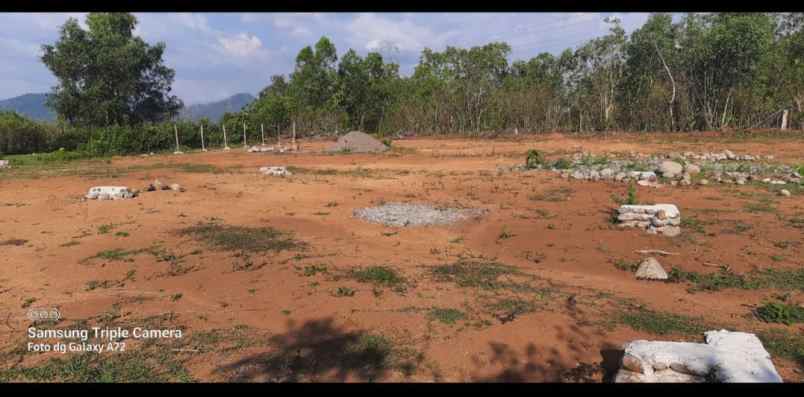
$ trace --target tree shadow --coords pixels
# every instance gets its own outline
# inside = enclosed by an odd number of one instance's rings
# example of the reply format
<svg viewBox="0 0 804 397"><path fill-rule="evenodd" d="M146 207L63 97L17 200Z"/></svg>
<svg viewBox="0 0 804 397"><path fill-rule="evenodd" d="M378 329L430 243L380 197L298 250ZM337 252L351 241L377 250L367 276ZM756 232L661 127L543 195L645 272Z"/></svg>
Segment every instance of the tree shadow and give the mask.
<svg viewBox="0 0 804 397"><path fill-rule="evenodd" d="M498 365L504 367L499 371L487 376L475 376L472 380L483 382L553 382L586 383L612 382L620 365L623 352L620 347L607 343L599 350L600 362L577 362L576 358L586 355L592 349L598 349L587 342L593 337L576 323L565 326L556 326L556 335L559 340L566 343L562 353L555 347L540 347L530 342L521 353L505 343L490 342L491 356L487 363L481 363L479 359L474 359L477 369L487 365ZM569 312L570 317L580 323L580 311L573 308ZM600 332L592 332L599 336Z"/></svg>
<svg viewBox="0 0 804 397"><path fill-rule="evenodd" d="M218 367L214 372L224 376L228 382L293 382L342 381L353 380L363 382L370 382L383 378L390 370L397 369L407 374L412 373L423 358L419 355L409 360L401 360L391 342L380 335L375 335L360 331L347 331L335 325L332 318L325 318L306 322L296 327L293 321L288 321L288 332L270 338L269 344L276 347L274 350L245 357L229 364Z"/></svg>

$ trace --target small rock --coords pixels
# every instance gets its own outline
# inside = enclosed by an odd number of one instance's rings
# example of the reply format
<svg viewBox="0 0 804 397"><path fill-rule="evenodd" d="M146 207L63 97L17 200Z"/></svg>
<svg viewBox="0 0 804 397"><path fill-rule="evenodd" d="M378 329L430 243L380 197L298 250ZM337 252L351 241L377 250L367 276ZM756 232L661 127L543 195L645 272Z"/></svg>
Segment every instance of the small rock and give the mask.
<svg viewBox="0 0 804 397"><path fill-rule="evenodd" d="M702 179L698 182L700 186L701 185L708 185L709 183L710 182L706 179Z"/></svg>
<svg viewBox="0 0 804 397"><path fill-rule="evenodd" d="M669 237L673 237L677 236L681 234L681 230L679 226L675 226L667 225L669 226L665 226L658 228L657 227L657 231L662 234Z"/></svg>
<svg viewBox="0 0 804 397"><path fill-rule="evenodd" d="M660 163L658 170L665 178L673 178L682 173L683 171L683 166L676 162L667 160Z"/></svg>
<svg viewBox="0 0 804 397"><path fill-rule="evenodd" d="M151 185L153 186L155 190L161 190L164 188L164 184L158 179L156 179Z"/></svg>
<svg viewBox="0 0 804 397"><path fill-rule="evenodd" d="M687 164L685 167L685 173L687 174L694 175L700 173L701 170L699 166L694 164Z"/></svg>
<svg viewBox="0 0 804 397"><path fill-rule="evenodd" d="M781 189L779 192L780 195L785 197L789 197L791 196L791 192L785 189Z"/></svg>
<svg viewBox="0 0 804 397"><path fill-rule="evenodd" d="M665 280L669 277L666 272L662 267L660 263L654 257L649 257L644 260L640 265L635 275L637 279L660 280Z"/></svg>
<svg viewBox="0 0 804 397"><path fill-rule="evenodd" d="M634 356L629 354L625 354L622 359L622 368L626 369L630 371L642 374L646 372L642 361L638 358Z"/></svg>
<svg viewBox="0 0 804 397"><path fill-rule="evenodd" d="M178 184L176 183L169 185L170 190L182 192L186 190Z"/></svg>
<svg viewBox="0 0 804 397"><path fill-rule="evenodd" d="M8 168L10 167L9 162L9 160L0 160L0 168Z"/></svg>

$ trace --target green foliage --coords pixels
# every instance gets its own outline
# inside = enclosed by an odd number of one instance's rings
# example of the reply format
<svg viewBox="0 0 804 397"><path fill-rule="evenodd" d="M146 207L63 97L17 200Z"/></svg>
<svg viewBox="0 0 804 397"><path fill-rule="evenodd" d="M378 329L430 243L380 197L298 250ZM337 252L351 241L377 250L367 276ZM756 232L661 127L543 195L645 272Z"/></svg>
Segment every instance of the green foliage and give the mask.
<svg viewBox="0 0 804 397"><path fill-rule="evenodd" d="M391 268L383 266L372 266L359 269L354 269L350 272L350 276L360 282L369 283L390 287L397 286L404 283L405 279L395 270Z"/></svg>
<svg viewBox="0 0 804 397"><path fill-rule="evenodd" d="M464 313L456 309L446 308L441 308L433 307L427 315L432 319L434 319L443 323L451 325L455 323L460 320L463 320L466 316Z"/></svg>
<svg viewBox="0 0 804 397"><path fill-rule="evenodd" d="M534 169L539 167L545 163L545 159L543 153L534 149L532 149L527 152L526 165L526 169Z"/></svg>
<svg viewBox="0 0 804 397"><path fill-rule="evenodd" d="M621 313L619 317L619 321L638 331L643 331L658 335L676 334L689 335L696 335L701 334L707 330L707 326L702 319L668 313L658 312L642 308L627 312Z"/></svg>
<svg viewBox="0 0 804 397"><path fill-rule="evenodd" d="M703 274L695 272L688 272L674 267L669 274L668 282L688 282L692 284L691 291L715 291L726 288L750 289L767 288L804 291L804 269L792 270L785 270L767 269L753 272L743 275L736 274L724 268L714 273Z"/></svg>
<svg viewBox="0 0 804 397"><path fill-rule="evenodd" d="M780 302L771 302L763 305L756 309L756 313L759 318L767 322L782 323L788 325L796 323L804 322L804 307L797 305L788 304Z"/></svg>
<svg viewBox="0 0 804 397"><path fill-rule="evenodd" d="M82 29L77 20L71 17L61 28L59 40L52 45L43 45L42 61L60 82L48 99L49 104L55 109L61 118L72 124L99 126L134 125L148 121L164 121L177 114L182 105L178 97L169 95L175 72L163 64L164 42L152 46L132 34L138 21L130 13L89 13L86 17L87 30Z"/></svg>
<svg viewBox="0 0 804 397"><path fill-rule="evenodd" d="M269 227L253 227L222 225L214 223L207 223L181 229L179 233L183 235L189 235L206 243L212 247L223 250L250 252L265 252L270 251L279 252L287 250L302 250L307 247L306 243L296 240L288 233Z"/></svg>
<svg viewBox="0 0 804 397"><path fill-rule="evenodd" d="M656 13L628 36L617 18L606 18L609 32L558 54L541 53L529 59L507 61L512 47L499 41L469 48L447 46L443 51L423 50L411 77L400 76L398 63L389 62L377 51L362 56L350 49L339 59L333 42L325 37L299 51L291 74L273 76L258 98L239 112L225 114L221 125L212 126L205 120L207 147L223 146L222 125L226 125L229 146L241 145L243 121L250 135L263 124L267 136L288 135L295 128L299 137L309 134L334 134L358 128L384 136L401 132L477 135L488 131L597 131L615 129L641 131L740 129L779 126L779 109L790 109L791 128L803 128L804 32L799 14L745 13L686 14L674 19L670 14ZM60 115L59 125L39 125L10 114L0 114L0 154L51 152L60 148L96 155L140 153L174 150L173 124L166 122L178 111L179 101L168 93L175 73L163 64L164 43L150 45L132 34L137 20L127 13L89 13L86 31L72 18L62 26L58 42L44 46L43 61L60 81L49 100ZM186 148L200 148L199 124L179 122L180 144ZM528 152L527 168L540 164L568 170L573 163L563 157L549 165L537 152ZM582 160L588 165L601 165L605 158L589 157ZM754 206L752 210L764 211L770 208Z"/></svg>
<svg viewBox="0 0 804 397"><path fill-rule="evenodd" d="M638 202L635 185L632 183L628 186L627 197L625 201L625 204L630 205L634 205L638 204Z"/></svg>
<svg viewBox="0 0 804 397"><path fill-rule="evenodd" d="M566 158L562 157L561 157L554 162L552 166L556 169L570 169L572 166L572 161Z"/></svg>

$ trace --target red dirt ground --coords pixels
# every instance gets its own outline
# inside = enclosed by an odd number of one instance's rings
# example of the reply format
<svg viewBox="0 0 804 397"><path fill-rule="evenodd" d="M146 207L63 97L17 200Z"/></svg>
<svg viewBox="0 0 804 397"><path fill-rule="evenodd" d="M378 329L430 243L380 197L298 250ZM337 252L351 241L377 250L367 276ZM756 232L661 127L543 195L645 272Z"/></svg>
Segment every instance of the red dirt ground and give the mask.
<svg viewBox="0 0 804 397"><path fill-rule="evenodd" d="M374 155L320 153L330 142L305 143L303 153L279 155L233 151L117 158L82 163L82 171L39 177L0 177L0 240L23 239L27 244L0 246L0 345L5 352L25 339L27 299L36 298L30 308L59 307L65 325L114 311L118 320L133 323L148 316L171 313L171 325L186 328L185 338L203 331L245 329L250 342L236 349L217 348L175 352L195 379L206 381L256 380L433 381L575 381L573 373L588 381L603 381L603 368L613 365L618 347L631 339L702 340L702 335L653 335L617 322L617 313L637 307L695 317L733 329L754 332L779 328L800 336L802 325L766 324L751 316L751 309L772 299L781 291L728 289L690 294L688 284L638 281L612 264L615 260L639 261L639 249L656 249L680 253L658 258L664 267L707 273L718 270L704 263L726 264L737 274L765 268L801 269L804 235L785 220L804 213L804 196L773 197L774 212L747 212L743 207L768 191L754 186L638 187L640 201L675 203L684 216L693 216L704 223L705 234L687 229L676 239L612 227L607 218L616 205L610 196L625 193L625 184L565 180L550 172L497 172L497 167L521 164L528 149L537 148L552 157L581 150L594 153L732 150L736 153L775 155L778 162L802 163L804 138L744 140L716 136L622 135L581 139L559 135L513 140L420 139L394 141L395 151ZM239 256L238 252L216 250L176 231L214 218L229 226L269 226L288 232L309 245L309 250ZM484 208L490 211L482 218L446 227L391 228L352 218L352 210L384 202L409 201ZM428 267L455 262L462 255L482 256L518 268L538 290L484 290L435 280ZM365 369L337 357L338 343L362 331L384 336L405 357L415 357L412 370L393 366L368 376ZM145 192L130 201L81 201L90 185L122 185L141 188L154 179L184 185L186 192ZM195 271L170 276L168 263L146 253L130 256L131 261L84 260L106 250L147 248L157 244L177 255ZM405 292L336 277L353 268L376 265L392 267L409 281ZM487 304L506 298L536 302L535 309L503 324ZM774 362L785 381L804 381L800 366L788 359L774 357ZM283 348L312 369L289 366L278 369L264 364ZM290 178L262 177L256 169L265 165L297 166L302 170ZM466 318L447 325L427 315L432 307L460 309ZM566 201L533 200L532 196L560 188L571 189ZM137 273L122 285L86 290L90 281L123 280L132 269ZM302 268L325 264L329 273L304 276ZM262 267L252 271L233 271L233 265L249 260ZM20 356L21 365L49 357L30 353ZM339 286L354 289L354 297L334 297ZM790 300L802 303L802 291L794 291ZM751 225L748 231L732 232L737 224ZM101 234L98 227L110 224L111 232ZM334 361L315 358L336 354ZM514 236L500 239L503 230ZM195 170L181 164L202 165ZM790 242L781 250L776 242Z"/></svg>

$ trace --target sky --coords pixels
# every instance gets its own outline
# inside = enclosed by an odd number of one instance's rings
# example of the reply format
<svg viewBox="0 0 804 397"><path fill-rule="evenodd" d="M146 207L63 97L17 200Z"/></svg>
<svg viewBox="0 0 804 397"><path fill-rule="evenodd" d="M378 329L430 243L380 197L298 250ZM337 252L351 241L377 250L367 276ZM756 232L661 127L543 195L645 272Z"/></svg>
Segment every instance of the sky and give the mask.
<svg viewBox="0 0 804 397"><path fill-rule="evenodd" d="M216 101L238 93L256 94L269 83L271 75L291 73L298 50L327 35L337 47L339 57L351 48L363 55L376 50L392 61L399 63L402 75L411 75L424 47L439 51L449 46L470 47L497 41L507 42L512 48L510 60L528 59L542 52L557 54L567 48L575 48L589 39L606 34L609 26L603 21L606 16L619 17L627 34L641 26L650 14L644 13L453 13L134 13L139 22L134 33L149 43L166 42L165 64L176 71L172 92L188 105ZM76 18L85 29L84 13L0 13L0 100L28 93L48 93L56 83L55 77L41 62L41 45L56 43L60 28L69 17Z"/></svg>

